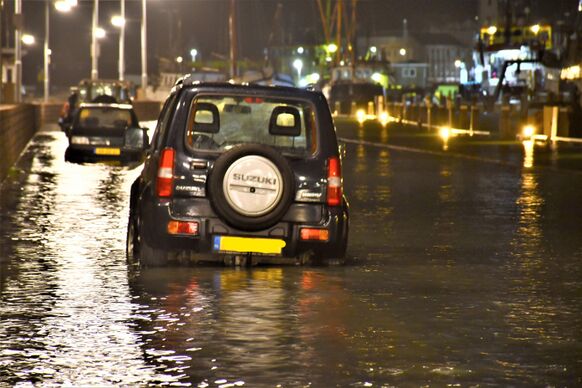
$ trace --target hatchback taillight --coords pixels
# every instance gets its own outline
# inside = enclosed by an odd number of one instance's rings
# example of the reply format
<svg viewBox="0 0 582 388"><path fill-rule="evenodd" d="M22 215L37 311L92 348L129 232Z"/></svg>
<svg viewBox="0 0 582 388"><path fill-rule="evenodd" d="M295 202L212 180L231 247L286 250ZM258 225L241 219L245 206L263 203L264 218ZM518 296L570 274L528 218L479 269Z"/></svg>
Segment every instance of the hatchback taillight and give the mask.
<svg viewBox="0 0 582 388"><path fill-rule="evenodd" d="M156 190L158 197L170 197L172 194L173 186L174 164L175 151L171 148L165 148L162 152L161 156L157 175Z"/></svg>
<svg viewBox="0 0 582 388"><path fill-rule="evenodd" d="M339 206L342 200L341 173L341 166L340 161L338 157L330 157L328 160L327 195L327 204L330 206Z"/></svg>

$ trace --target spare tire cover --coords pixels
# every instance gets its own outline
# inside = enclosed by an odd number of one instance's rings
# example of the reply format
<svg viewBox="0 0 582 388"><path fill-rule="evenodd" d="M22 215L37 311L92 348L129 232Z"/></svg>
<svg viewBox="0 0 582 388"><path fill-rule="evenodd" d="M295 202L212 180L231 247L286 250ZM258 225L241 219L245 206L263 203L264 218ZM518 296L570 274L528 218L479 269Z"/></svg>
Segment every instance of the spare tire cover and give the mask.
<svg viewBox="0 0 582 388"><path fill-rule="evenodd" d="M287 161L279 152L267 146L256 144L245 144L233 148L221 155L215 163L209 178L209 189L210 199L216 212L223 221L236 228L253 231L267 228L278 222L288 209L294 197L295 182L293 173Z"/></svg>

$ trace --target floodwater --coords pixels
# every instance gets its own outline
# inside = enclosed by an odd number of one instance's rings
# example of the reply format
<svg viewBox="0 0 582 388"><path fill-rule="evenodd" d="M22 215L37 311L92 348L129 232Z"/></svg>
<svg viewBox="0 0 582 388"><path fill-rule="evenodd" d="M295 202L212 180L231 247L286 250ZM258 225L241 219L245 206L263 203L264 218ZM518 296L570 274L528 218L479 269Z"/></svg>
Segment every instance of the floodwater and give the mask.
<svg viewBox="0 0 582 388"><path fill-rule="evenodd" d="M257 387L504 386L577 386L582 385L582 175L575 171L547 170L395 149L385 145L382 133L370 144L348 143L344 177L351 206L350 262L344 266L320 267L271 266L248 268L205 266L140 270L127 267L124 253L129 187L141 168L67 164L63 159L67 139L57 131L39 133L0 192L0 385L144 386Z"/></svg>

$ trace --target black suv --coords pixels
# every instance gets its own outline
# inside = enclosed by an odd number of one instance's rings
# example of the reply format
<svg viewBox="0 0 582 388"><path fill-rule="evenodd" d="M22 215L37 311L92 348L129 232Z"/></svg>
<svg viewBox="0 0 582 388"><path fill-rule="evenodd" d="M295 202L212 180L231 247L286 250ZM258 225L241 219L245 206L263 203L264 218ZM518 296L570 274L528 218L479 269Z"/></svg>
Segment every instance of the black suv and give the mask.
<svg viewBox="0 0 582 388"><path fill-rule="evenodd" d="M158 266L174 261L218 261L238 265L265 262L301 264L329 260L342 261L345 255L348 233L348 204L342 189L341 158L334 125L326 99L320 92L293 88L194 82L189 76L177 83L163 107L141 175L133 184L131 189L127 244L128 260L147 266Z"/></svg>

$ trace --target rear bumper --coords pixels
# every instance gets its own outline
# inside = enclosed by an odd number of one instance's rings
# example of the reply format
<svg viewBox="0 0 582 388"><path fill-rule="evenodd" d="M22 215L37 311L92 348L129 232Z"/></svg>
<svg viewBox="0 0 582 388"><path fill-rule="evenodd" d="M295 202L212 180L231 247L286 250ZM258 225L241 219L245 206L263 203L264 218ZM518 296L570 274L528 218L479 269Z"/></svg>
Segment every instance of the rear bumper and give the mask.
<svg viewBox="0 0 582 388"><path fill-rule="evenodd" d="M140 149L134 149L119 147L106 147L77 145L69 145L65 152L65 160L72 162L82 162L113 161L137 161L143 158L144 151ZM119 150L119 154L116 154L115 150ZM97 152L99 148L100 153Z"/></svg>
<svg viewBox="0 0 582 388"><path fill-rule="evenodd" d="M170 202L156 199L150 202L150 206L145 206L141 209L140 226L142 237L148 245L153 248L168 251L187 251L200 256L200 261L207 261L220 260L233 252L220 252L215 245L215 237L222 236L276 239L282 240L286 243L280 255L276 255L247 252L257 257L263 256L267 259L275 257L284 258L295 258L306 255L318 258L343 258L347 244L348 228L348 206L327 208L318 222L293 221L284 216L282 221L267 229L255 232L249 232L233 228L213 214L207 214L200 216L193 214L187 217L176 218L171 215ZM173 220L198 222L198 236L182 235L170 235L167 230L168 223ZM328 241L306 241L300 239L300 232L301 228L310 228L327 229L329 236Z"/></svg>

